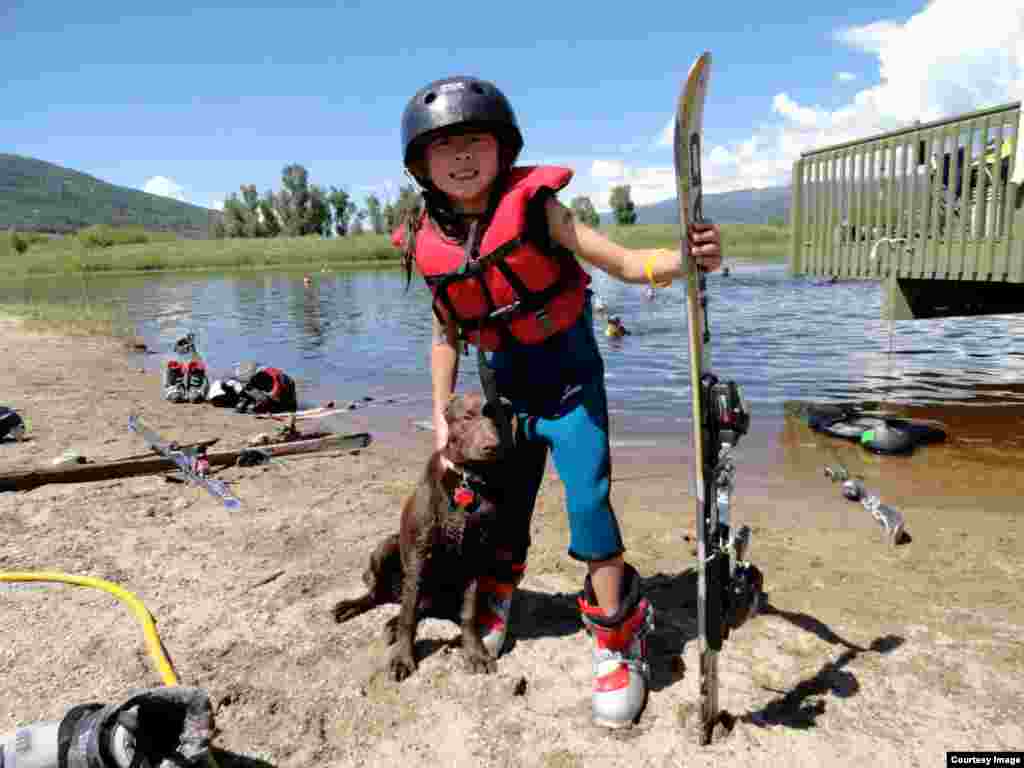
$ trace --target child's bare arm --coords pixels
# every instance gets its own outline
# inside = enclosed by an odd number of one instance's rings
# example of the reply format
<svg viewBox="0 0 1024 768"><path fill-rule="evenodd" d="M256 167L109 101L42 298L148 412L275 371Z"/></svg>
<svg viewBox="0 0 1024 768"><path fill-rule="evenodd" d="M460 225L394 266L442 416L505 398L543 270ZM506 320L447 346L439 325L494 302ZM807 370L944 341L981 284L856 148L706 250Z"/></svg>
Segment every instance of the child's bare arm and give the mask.
<svg viewBox="0 0 1024 768"><path fill-rule="evenodd" d="M549 231L553 239L591 264L628 283L647 283L646 264L650 264L652 276L655 282L666 283L685 274L678 251L667 249L629 249L617 244L598 232L577 221L569 210L553 197L546 202L546 209ZM690 232L691 250L699 265L711 272L721 267L720 235L717 225L696 225Z"/></svg>
<svg viewBox="0 0 1024 768"><path fill-rule="evenodd" d="M435 449L443 449L447 442L447 422L444 417L444 410L453 391L457 374L459 360L457 334L454 322L442 327L435 314L433 318L433 325L430 358L433 402L433 422L435 430Z"/></svg>

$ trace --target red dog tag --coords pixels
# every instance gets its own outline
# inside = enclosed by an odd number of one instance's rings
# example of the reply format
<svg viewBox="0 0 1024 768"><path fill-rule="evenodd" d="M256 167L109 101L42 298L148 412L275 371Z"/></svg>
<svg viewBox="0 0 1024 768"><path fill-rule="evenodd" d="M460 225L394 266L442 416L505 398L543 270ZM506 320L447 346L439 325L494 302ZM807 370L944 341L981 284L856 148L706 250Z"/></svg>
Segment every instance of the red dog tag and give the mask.
<svg viewBox="0 0 1024 768"><path fill-rule="evenodd" d="M471 489L465 486L459 486L454 492L453 499L456 506L465 507L470 505L475 500L475 494Z"/></svg>

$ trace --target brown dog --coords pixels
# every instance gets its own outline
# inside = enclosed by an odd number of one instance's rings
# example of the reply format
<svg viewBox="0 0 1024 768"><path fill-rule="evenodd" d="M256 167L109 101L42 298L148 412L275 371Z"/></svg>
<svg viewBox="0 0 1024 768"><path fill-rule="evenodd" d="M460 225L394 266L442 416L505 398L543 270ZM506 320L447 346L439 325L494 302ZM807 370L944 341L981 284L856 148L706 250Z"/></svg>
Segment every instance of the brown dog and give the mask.
<svg viewBox="0 0 1024 768"><path fill-rule="evenodd" d="M431 616L456 621L461 625L463 654L470 673L493 672L497 664L483 645L476 622L478 609L478 579L493 560L497 544L492 535L504 492L503 461L498 427L481 395L453 396L444 412L449 428L448 446L432 455L413 494L403 503L399 533L390 535L377 546L362 577L369 591L359 598L341 601L332 609L337 622L343 622L384 603L401 603L400 614L385 625L385 638L396 645L387 665L388 676L399 682L415 671L414 642L419 619ZM442 455L456 465L456 471L442 468Z"/></svg>

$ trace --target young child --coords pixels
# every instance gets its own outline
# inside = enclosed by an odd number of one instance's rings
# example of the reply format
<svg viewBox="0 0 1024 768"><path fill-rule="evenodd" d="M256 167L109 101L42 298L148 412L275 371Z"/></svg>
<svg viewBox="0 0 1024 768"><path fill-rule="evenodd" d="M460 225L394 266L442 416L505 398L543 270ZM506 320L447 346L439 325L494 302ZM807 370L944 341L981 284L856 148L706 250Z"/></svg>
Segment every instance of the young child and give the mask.
<svg viewBox="0 0 1024 768"><path fill-rule="evenodd" d="M505 643L512 595L525 570L531 516L550 450L565 488L570 529L569 555L588 566L580 606L582 619L593 640L593 721L611 729L632 724L639 716L646 701L648 678L645 636L653 625L653 609L640 592L640 576L625 560L619 525L609 499L611 469L603 362L594 335L588 291L589 278L575 256L623 281L666 286L686 272L675 249L625 249L578 222L555 196L571 180L571 170L554 167L513 167L524 141L509 101L492 83L465 76L431 82L412 97L401 118L404 165L421 187L426 211L408 218L392 239L404 252L408 279L414 262L433 292L434 330L430 355L436 448L448 442L444 408L455 387L461 342L466 341L483 351L499 396L509 401L515 414L516 515L504 516L503 546L491 575L483 581L482 633L486 646L497 656ZM718 227L706 223L690 228L690 250L700 267L714 271L722 264Z"/></svg>

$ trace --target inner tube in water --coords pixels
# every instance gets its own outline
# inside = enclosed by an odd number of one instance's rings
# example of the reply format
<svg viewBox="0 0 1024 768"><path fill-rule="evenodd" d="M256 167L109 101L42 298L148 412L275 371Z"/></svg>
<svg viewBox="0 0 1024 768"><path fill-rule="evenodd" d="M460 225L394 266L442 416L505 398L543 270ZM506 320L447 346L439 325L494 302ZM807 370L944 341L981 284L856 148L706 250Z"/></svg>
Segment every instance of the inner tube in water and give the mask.
<svg viewBox="0 0 1024 768"><path fill-rule="evenodd" d="M903 419L888 419L887 422L892 427L905 431L913 437L916 444L928 444L941 442L945 441L947 434L944 430L938 427L927 423L910 421Z"/></svg>
<svg viewBox="0 0 1024 768"><path fill-rule="evenodd" d="M866 448L874 453L887 455L908 454L914 450L916 444L914 439L910 433L889 425L884 419L873 419L861 419L862 422L873 422L859 435L859 442Z"/></svg>
<svg viewBox="0 0 1024 768"><path fill-rule="evenodd" d="M822 432L830 426L838 422L844 421L853 415L853 411L839 406L827 405L821 406L809 406L807 414L808 424L812 430Z"/></svg>
<svg viewBox="0 0 1024 768"><path fill-rule="evenodd" d="M867 449L877 454L894 455L911 453L917 445L944 441L947 435L942 429L925 423L902 419L890 419L860 415L854 410L840 406L809 406L808 413L808 424L813 430L841 438L858 441Z"/></svg>

